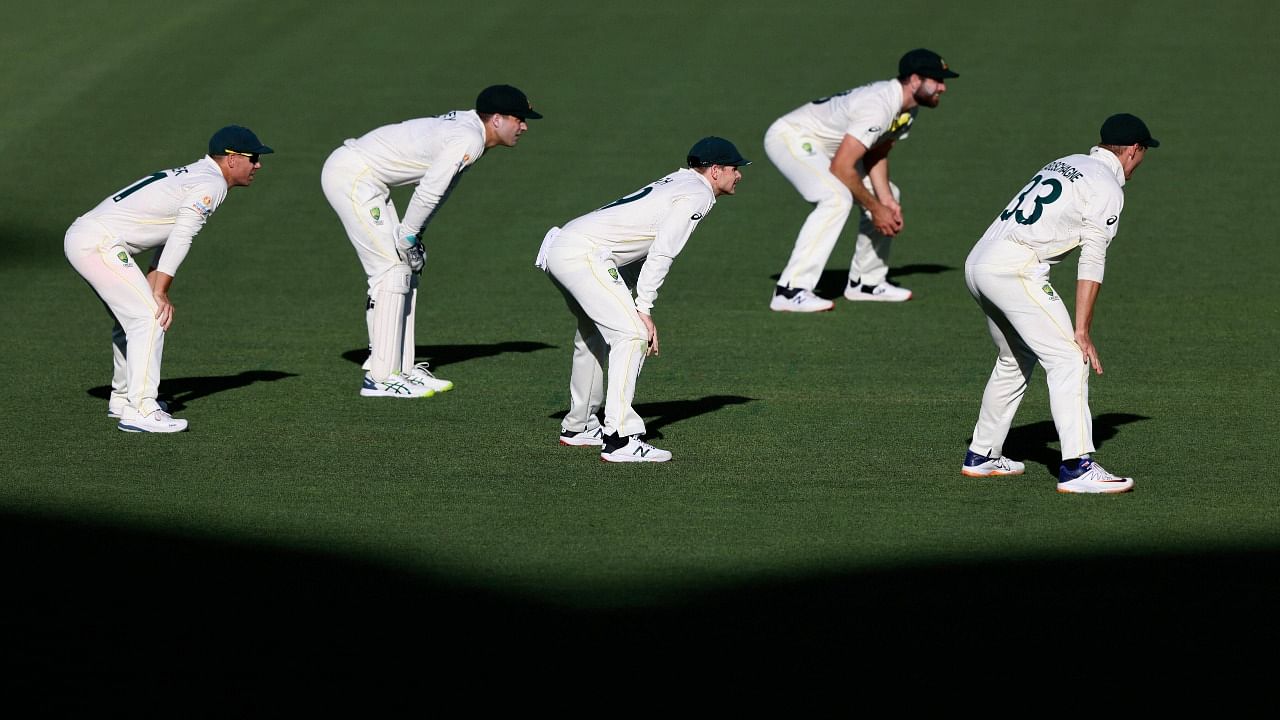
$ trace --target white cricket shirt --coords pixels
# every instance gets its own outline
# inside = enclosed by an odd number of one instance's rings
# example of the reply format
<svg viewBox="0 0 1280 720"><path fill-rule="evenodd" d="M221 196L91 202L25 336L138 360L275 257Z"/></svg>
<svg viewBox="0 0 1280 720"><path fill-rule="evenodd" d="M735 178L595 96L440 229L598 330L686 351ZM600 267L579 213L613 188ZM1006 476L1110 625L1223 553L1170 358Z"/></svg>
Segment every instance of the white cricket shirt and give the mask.
<svg viewBox="0 0 1280 720"><path fill-rule="evenodd" d="M95 223L107 232L106 244L123 244L131 255L162 246L164 250L155 268L172 277L188 252L194 237L202 228L207 219L227 196L228 184L219 166L211 157L207 156L191 164L154 173L126 186L78 219Z"/></svg>
<svg viewBox="0 0 1280 720"><path fill-rule="evenodd" d="M636 308L650 315L659 288L665 279L673 260L683 249L693 231L715 204L715 195L710 183L702 174L687 168L682 168L630 194L566 224L554 243L561 247L576 243L587 244L609 252L615 264L621 267L644 259L644 264L636 283Z"/></svg>
<svg viewBox="0 0 1280 720"><path fill-rule="evenodd" d="M999 214L979 241L970 257L979 262L984 251L999 252L1000 243L1012 242L1030 249L1041 263L1055 264L1076 247L1080 247L1078 278L1101 283L1104 275L1106 251L1118 230L1124 199L1122 187L1125 181L1123 167L1114 153L1100 147L1092 147L1088 154L1073 154L1055 160L1042 167Z"/></svg>
<svg viewBox="0 0 1280 720"><path fill-rule="evenodd" d="M356 139L348 139L343 143L366 161L374 178L390 188L417 183L417 187L403 215L402 223L405 227L417 230L425 226L429 217L447 195L461 173L481 156L486 148L484 126L475 110L458 110L434 117L414 119L377 128Z"/></svg>
<svg viewBox="0 0 1280 720"><path fill-rule="evenodd" d="M852 136L869 149L884 142L905 138L918 112L918 106L903 111L902 84L895 79L871 83L805 104L779 119L818 141L820 151L832 158L846 135Z"/></svg>

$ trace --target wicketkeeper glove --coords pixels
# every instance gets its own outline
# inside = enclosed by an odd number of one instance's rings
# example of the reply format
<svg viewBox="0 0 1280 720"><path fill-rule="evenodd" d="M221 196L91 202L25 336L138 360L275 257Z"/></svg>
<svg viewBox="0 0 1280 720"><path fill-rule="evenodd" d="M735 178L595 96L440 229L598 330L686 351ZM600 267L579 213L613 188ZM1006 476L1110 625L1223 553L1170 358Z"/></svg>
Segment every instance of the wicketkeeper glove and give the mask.
<svg viewBox="0 0 1280 720"><path fill-rule="evenodd" d="M416 234L401 235L397 232L397 250L401 259L408 264L414 274L420 274L425 266L425 247L420 243Z"/></svg>

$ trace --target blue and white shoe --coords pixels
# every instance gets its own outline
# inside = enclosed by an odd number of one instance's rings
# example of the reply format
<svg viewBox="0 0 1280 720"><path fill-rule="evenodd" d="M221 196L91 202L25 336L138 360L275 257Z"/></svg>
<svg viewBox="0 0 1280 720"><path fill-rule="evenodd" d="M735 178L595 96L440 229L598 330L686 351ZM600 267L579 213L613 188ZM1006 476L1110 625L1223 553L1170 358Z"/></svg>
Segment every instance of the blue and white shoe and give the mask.
<svg viewBox="0 0 1280 720"><path fill-rule="evenodd" d="M360 394L364 397L389 397L411 399L434 396L434 391L424 385L413 382L398 373L391 375L384 381L374 381L370 375L365 374Z"/></svg>
<svg viewBox="0 0 1280 720"><path fill-rule="evenodd" d="M969 451L968 450L961 471L963 476L975 477L1010 476L1022 475L1025 470L1025 464L1003 456L992 458Z"/></svg>
<svg viewBox="0 0 1280 720"><path fill-rule="evenodd" d="M1065 464L1060 467L1057 491L1061 493L1093 493L1112 494L1129 492L1133 489L1134 479L1113 475L1086 455L1081 457L1076 471L1068 470Z"/></svg>

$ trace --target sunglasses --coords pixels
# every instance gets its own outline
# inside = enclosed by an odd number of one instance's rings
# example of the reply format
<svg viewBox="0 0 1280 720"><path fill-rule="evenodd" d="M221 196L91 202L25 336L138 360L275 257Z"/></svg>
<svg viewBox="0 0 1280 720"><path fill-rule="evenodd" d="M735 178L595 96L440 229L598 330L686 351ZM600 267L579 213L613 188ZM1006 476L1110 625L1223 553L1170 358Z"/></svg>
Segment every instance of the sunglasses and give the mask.
<svg viewBox="0 0 1280 720"><path fill-rule="evenodd" d="M236 151L229 149L224 149L224 153L237 155L249 158L249 159L252 164L256 164L259 162L260 154L256 153L245 153Z"/></svg>

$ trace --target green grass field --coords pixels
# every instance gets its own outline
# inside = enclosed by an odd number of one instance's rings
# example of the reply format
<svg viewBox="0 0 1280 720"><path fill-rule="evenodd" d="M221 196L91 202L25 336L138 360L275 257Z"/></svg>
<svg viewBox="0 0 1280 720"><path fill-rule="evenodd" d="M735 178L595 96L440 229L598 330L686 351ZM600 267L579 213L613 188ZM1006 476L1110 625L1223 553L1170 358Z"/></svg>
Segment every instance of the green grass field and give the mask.
<svg viewBox="0 0 1280 720"><path fill-rule="evenodd" d="M118 652L174 666L232 655L252 670L292 662L294 652L358 656L408 639L457 652L520 638L611 648L668 642L726 649L870 640L888 644L1053 638L1057 643L1134 642L1158 633L1172 648L1224 638L1207 607L1242 634L1275 639L1274 624L1253 628L1278 582L1280 515L1274 468L1280 295L1267 169L1275 160L1277 101L1262 68L1280 54L1280 10L1264 2L1012 3L651 2L646 4L494 3L49 3L19 9L1 32L0 105L3 378L0 512L11 579L5 623L28 667L95 673ZM1102 118L1122 110L1144 117L1161 143L1130 183L1093 330L1107 373L1090 382L1100 460L1138 482L1127 497L1072 497L1053 492L1058 454L1041 372L1023 404L1005 453L1029 462L1024 478L983 482L957 474L995 352L963 281L963 260L973 242L1039 163L1090 147ZM677 456L665 466L604 466L590 450L557 446L558 414L566 409L573 320L532 260L544 231L674 170L698 137L727 136L752 160L734 197L722 198L676 262L654 310L664 353L646 364L636 399L657 444ZM365 277L318 184L322 160L343 140L387 123L471 106L478 89L500 81L522 87L543 114L515 148L489 151L431 223L418 326L419 355L458 389L419 403L359 399ZM920 45L938 50L961 75L891 156L907 222L894 254L895 279L917 293L905 306L845 303L820 317L772 314L766 302L808 208L768 161L760 143L770 121L811 98L894 75L900 53ZM110 320L62 255L62 234L75 217L140 175L198 159L213 129L245 123L273 148L253 187L236 189L200 235L171 290L178 317L166 343L161 392L193 429L177 437L122 434L105 418ZM837 295L854 242L846 230L819 289ZM1075 261L1058 267L1054 283L1070 301ZM1089 614L1121 603L1124 617Z"/></svg>

